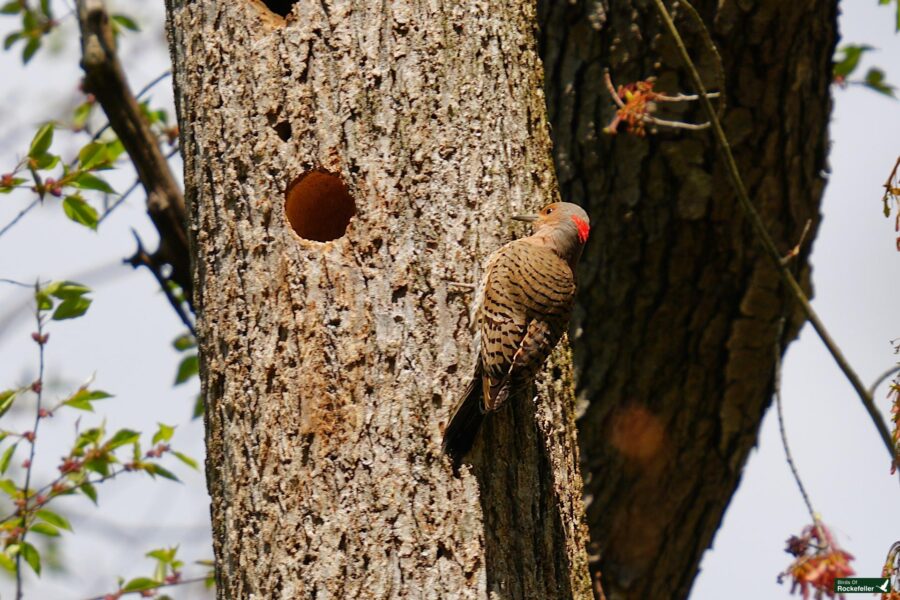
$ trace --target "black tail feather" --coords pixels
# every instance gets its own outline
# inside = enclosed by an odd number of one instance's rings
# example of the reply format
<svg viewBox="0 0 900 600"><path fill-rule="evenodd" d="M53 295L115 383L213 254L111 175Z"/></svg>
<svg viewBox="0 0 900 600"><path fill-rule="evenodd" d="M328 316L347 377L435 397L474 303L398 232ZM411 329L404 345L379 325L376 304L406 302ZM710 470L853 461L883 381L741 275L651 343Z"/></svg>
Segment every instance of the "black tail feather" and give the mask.
<svg viewBox="0 0 900 600"><path fill-rule="evenodd" d="M456 407L444 433L443 448L444 453L451 457L455 465L459 464L472 447L484 417L482 406L482 381L481 364L479 360L473 377Z"/></svg>

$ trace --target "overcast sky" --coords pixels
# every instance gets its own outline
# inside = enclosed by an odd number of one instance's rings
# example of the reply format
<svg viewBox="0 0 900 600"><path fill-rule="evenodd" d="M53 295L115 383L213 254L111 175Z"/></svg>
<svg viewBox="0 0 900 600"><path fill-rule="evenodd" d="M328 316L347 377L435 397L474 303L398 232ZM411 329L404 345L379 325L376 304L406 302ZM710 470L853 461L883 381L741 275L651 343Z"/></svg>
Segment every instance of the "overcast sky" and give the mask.
<svg viewBox="0 0 900 600"><path fill-rule="evenodd" d="M145 215L140 194L135 194L95 234L68 221L55 201L33 213L0 239L0 277L28 281L36 279L74 279L94 287L94 304L85 319L51 324L46 378L60 385L49 392L51 401L95 374L95 386L114 394L96 415L82 414L81 429L106 421L108 429L144 427L156 421L179 425L172 446L202 460L202 424L189 418L197 384L171 387L179 357L169 343L184 330L148 273L119 264L136 249L130 229L135 228L153 249L157 238ZM881 187L900 149L899 103L859 87L834 91L835 109L832 125L831 175L822 209L824 217L813 251L815 308L866 382L897 362L890 340L900 337L896 308L900 266L892 222L881 215ZM900 538L897 479L889 477L886 453L863 408L808 325L786 355L783 387L786 423L796 461L815 505L844 548L856 556L854 565L859 576L878 576L889 545ZM69 570L27 577L28 598L77 599L113 590L116 576L150 575L153 564L142 556L150 548L178 544L186 561L210 558L208 502L202 476L176 463L168 465L185 483L112 481L100 487L100 511L82 497L62 500L57 507L72 519L77 535L65 535L57 554ZM693 600L789 598L789 586L776 584L776 575L790 563L783 542L810 522L784 459L773 410L763 422L761 437L692 592ZM17 162L39 122L67 114L79 100L75 25L70 15L47 53L43 51L23 70L16 51L0 55L0 81L5 82L0 109L0 173ZM894 8L877 7L877 0L844 1L841 29L844 42L868 43L881 49L863 59L863 69L875 64L887 71L887 81L900 82L900 38L894 32ZM34 325L27 312L18 311L30 294L0 284L0 389L34 379L37 352L29 337ZM162 2L117 2L119 8L145 25L145 33L124 37L123 55L135 89L139 88L169 68L162 28ZM72 437L74 417L63 412L42 424L36 467L39 482L50 476ZM0 196L0 224L5 224L31 199L24 195ZM172 106L168 79L150 94L155 106ZM28 412L4 416L7 428L30 429ZM121 172L112 182L117 189L126 189L134 176ZM201 591L178 590L176 598L209 597ZM887 416L886 385L876 393L879 405ZM68 157L79 148L74 143L53 146ZM4 36L16 23L7 17L0 20L0 35ZM11 581L0 579L0 596L10 597ZM202 568L188 564L185 575L202 573Z"/></svg>

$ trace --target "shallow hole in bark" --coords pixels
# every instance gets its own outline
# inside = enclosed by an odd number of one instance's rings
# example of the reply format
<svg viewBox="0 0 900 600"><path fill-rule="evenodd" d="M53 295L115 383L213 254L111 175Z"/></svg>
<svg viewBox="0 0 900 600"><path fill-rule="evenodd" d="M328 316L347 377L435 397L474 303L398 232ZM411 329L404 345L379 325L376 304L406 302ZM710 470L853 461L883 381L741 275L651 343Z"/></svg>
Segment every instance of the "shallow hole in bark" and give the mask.
<svg viewBox="0 0 900 600"><path fill-rule="evenodd" d="M286 142L291 139L292 133L292 129L290 123L286 121L282 121L273 126L273 128L279 137L282 141Z"/></svg>
<svg viewBox="0 0 900 600"><path fill-rule="evenodd" d="M285 18L291 11L292 7L296 2L298 0L263 0L263 2L269 10Z"/></svg>
<svg viewBox="0 0 900 600"><path fill-rule="evenodd" d="M325 242L342 237L345 233L350 220L356 213L355 203L343 181L337 176L324 171L309 171L296 179L287 189L285 211L289 222L296 234L305 239L321 242Z"/></svg>

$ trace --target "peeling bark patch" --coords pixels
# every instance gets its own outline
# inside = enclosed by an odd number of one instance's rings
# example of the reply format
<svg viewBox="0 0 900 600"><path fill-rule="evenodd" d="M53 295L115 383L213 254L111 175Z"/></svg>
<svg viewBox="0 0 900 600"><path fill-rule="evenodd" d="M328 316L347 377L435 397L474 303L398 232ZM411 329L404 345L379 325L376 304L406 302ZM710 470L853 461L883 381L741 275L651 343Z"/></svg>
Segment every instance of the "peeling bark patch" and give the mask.
<svg viewBox="0 0 900 600"><path fill-rule="evenodd" d="M302 238L313 241L324 242L343 237L350 220L356 213L355 203L343 181L338 176L322 171L309 171L296 179L289 187L286 193L286 215L294 231Z"/></svg>

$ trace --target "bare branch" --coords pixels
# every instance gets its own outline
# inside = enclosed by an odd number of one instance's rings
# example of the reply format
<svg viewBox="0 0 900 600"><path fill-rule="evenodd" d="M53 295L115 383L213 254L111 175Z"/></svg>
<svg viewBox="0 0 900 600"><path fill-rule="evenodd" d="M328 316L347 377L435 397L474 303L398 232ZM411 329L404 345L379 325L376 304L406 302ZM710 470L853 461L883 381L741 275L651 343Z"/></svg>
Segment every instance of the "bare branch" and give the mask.
<svg viewBox="0 0 900 600"><path fill-rule="evenodd" d="M82 36L82 66L85 72L85 89L95 96L107 115L110 125L122 142L134 165L147 196L147 211L160 235L160 248L155 254L161 262L169 263L173 269L171 278L183 288L190 303L192 286L187 228L187 215L181 189L143 115L138 102L130 88L115 49L115 42L103 0L77 0L78 18Z"/></svg>
<svg viewBox="0 0 900 600"><path fill-rule="evenodd" d="M0 229L0 237L4 234L9 230L20 220L29 212L39 204L41 200L40 198L35 198L28 206L21 211L8 223Z"/></svg>

